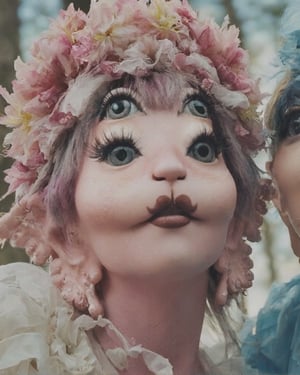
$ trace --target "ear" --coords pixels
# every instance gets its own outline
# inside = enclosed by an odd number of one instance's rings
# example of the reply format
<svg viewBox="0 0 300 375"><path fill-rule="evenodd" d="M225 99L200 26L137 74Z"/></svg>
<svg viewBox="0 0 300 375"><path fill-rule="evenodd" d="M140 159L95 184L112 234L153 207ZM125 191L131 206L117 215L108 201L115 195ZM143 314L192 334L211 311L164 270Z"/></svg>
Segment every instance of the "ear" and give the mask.
<svg viewBox="0 0 300 375"><path fill-rule="evenodd" d="M278 189L275 183L275 182L273 174L273 161L268 161L267 163L266 161L265 167L267 172L270 176L272 180L273 183L272 184L274 188L274 192L272 196L272 201L275 206L281 215L284 215L284 205L281 199L279 190Z"/></svg>
<svg viewBox="0 0 300 375"><path fill-rule="evenodd" d="M64 299L75 306L79 311L87 311L95 320L98 316L103 314L103 309L95 288L102 278L102 267L99 260L94 252L86 246L83 240L78 237L76 229L74 226L67 228L67 233L63 233L61 228L52 222L48 224L48 240L55 252L55 256L50 263L50 272L53 282L60 291Z"/></svg>
<svg viewBox="0 0 300 375"><path fill-rule="evenodd" d="M274 186L275 192L273 196L272 201L274 205L278 211L280 215L282 220L288 229L289 234L291 246L295 255L300 258L300 239L291 222L288 214L286 210L284 201L280 194L280 192L277 187L276 185ZM267 162L266 165L266 169L274 181L274 178L272 172L272 162Z"/></svg>
<svg viewBox="0 0 300 375"><path fill-rule="evenodd" d="M249 258L252 251L250 246L242 239L246 223L240 220L238 222L234 217L230 224L228 232L227 239L224 249L220 257L213 267L218 272L220 279L219 277L215 298L215 306L218 308L223 307L227 303L231 296L239 293L252 286L253 274L250 270L253 266L253 261Z"/></svg>
<svg viewBox="0 0 300 375"><path fill-rule="evenodd" d="M0 237L2 241L7 240L15 247L24 248L33 263L41 265L47 261L52 251L51 247L48 243L45 231L47 216L45 207L42 196L36 192L35 194L25 196L18 202L13 205L9 212L5 213L0 219Z"/></svg>
<svg viewBox="0 0 300 375"><path fill-rule="evenodd" d="M265 168L267 172L271 177L272 175L272 171L273 161L267 161L265 164Z"/></svg>
<svg viewBox="0 0 300 375"><path fill-rule="evenodd" d="M278 189L276 189L276 193L273 199L273 203L274 205L277 209L279 213L282 220L288 229L290 240L291 246L295 255L300 258L300 238L299 236L295 230L291 222L288 214L284 207L285 207L284 203L281 198Z"/></svg>
<svg viewBox="0 0 300 375"><path fill-rule="evenodd" d="M75 307L82 311L88 311L95 319L98 315L102 315L103 310L95 290L95 286L99 283L102 278L102 267L97 257L84 243L76 234L76 230L75 226L67 228L63 231L52 218L47 209L41 194L36 193L30 196L26 196L19 202L14 205L11 210L0 218L0 238L3 240L8 239L13 246L25 248L26 252L30 257L32 262L38 265L42 265L48 261L50 262L50 271L54 283L60 290L63 296L69 303L73 303Z"/></svg>

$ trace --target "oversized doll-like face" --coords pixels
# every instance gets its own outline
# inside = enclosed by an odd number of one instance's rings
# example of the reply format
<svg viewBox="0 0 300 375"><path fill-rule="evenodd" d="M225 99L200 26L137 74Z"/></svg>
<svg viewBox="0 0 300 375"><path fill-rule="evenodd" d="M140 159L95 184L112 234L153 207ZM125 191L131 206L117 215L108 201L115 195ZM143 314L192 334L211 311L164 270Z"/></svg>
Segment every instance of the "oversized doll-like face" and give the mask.
<svg viewBox="0 0 300 375"><path fill-rule="evenodd" d="M277 188L278 193L278 197L275 203L280 211L283 219L290 229L290 233L293 232L300 238L300 167L299 163L300 157L300 128L296 131L299 133L289 137L281 143L274 157L271 167L271 172L273 180Z"/></svg>
<svg viewBox="0 0 300 375"><path fill-rule="evenodd" d="M80 169L75 192L75 203L78 216L78 231L88 247L95 253L107 271L125 277L144 277L173 275L177 277L187 277L206 270L218 259L225 245L229 225L235 211L237 194L234 180L226 166L222 156L222 140L216 138L210 116L210 108L199 91L187 86L167 104L164 97L153 99L140 90L123 87L116 87L109 91L99 105L100 120L91 132L86 153Z"/></svg>
<svg viewBox="0 0 300 375"><path fill-rule="evenodd" d="M279 210L284 221L290 232L293 249L297 255L300 255L300 246L298 245L300 234L300 139L300 82L297 80L290 84L283 94L278 103L278 129L275 130L278 137L278 146L274 155L273 160L269 165L270 171L278 193L275 203Z"/></svg>
<svg viewBox="0 0 300 375"><path fill-rule="evenodd" d="M299 136L292 137L284 141L279 147L273 161L271 171L273 179L278 191L278 201L275 202L281 213L282 217L287 224L290 223L298 235L300 237L300 169L299 165L300 155L300 140Z"/></svg>

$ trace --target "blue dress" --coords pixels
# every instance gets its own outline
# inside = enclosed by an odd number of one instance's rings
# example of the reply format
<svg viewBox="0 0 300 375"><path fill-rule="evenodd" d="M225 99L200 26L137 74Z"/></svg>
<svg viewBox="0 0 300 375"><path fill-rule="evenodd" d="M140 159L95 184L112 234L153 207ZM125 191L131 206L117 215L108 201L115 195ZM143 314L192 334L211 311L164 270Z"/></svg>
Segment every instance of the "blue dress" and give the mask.
<svg viewBox="0 0 300 375"><path fill-rule="evenodd" d="M247 364L265 374L288 375L300 375L300 275L286 283L276 284L272 287L268 298L264 307L260 310L256 319L248 321L242 331L241 337L242 345L242 354Z"/></svg>

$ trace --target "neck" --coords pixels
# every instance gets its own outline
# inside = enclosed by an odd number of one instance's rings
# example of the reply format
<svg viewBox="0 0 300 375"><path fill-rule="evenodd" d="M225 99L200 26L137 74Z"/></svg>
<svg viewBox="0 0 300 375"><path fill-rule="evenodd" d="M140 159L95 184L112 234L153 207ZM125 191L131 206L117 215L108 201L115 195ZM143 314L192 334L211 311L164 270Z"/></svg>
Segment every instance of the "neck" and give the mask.
<svg viewBox="0 0 300 375"><path fill-rule="evenodd" d="M199 358L199 342L205 310L207 289L207 273L191 278L168 282L164 280L152 282L139 280L131 280L108 275L103 285L103 298L105 314L127 339L130 344L135 345L140 344L145 348L161 355L169 360L173 368L174 375L190 374L192 375L201 373L201 366ZM128 371L123 373L130 375L145 375L149 373L142 360L132 360L129 364ZM117 345L112 337L102 331L98 338L104 348L111 348Z"/></svg>

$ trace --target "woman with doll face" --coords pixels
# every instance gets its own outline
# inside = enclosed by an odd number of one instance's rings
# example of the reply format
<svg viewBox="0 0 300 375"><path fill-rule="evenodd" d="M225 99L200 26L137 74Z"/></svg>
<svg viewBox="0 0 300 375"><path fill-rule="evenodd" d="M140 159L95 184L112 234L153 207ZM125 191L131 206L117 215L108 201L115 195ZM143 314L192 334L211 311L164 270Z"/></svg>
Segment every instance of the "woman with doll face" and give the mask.
<svg viewBox="0 0 300 375"><path fill-rule="evenodd" d="M270 160L266 163L266 168L272 180L273 188L273 202L289 232L291 248L296 256L300 257L300 170L299 166L300 148L300 106L300 87L299 18L299 4L293 1L283 14L281 30L283 42L279 55L281 61L280 72L283 77L277 85L266 109L265 122L270 138ZM272 287L264 307L259 312L255 321L247 324L244 330L242 352L249 365L265 374L290 375L300 374L299 339L299 322L300 278L296 276L286 283L276 284Z"/></svg>
<svg viewBox="0 0 300 375"><path fill-rule="evenodd" d="M164 321L166 316L174 315L177 322L185 320L192 309L197 316L192 325L185 325L190 331L194 326L194 334L188 336L189 343L184 340L185 346L190 351L198 337L204 312L208 281L208 270L219 258L226 243L229 225L234 215L237 197L235 182L224 161L222 154L223 140L216 137L210 113L213 109L205 101L203 93L189 87L184 88L163 108L159 90L155 90L156 105L149 102L142 91L136 91L132 88L116 87L107 93L99 104L99 121L92 129L78 175L75 191L75 203L77 218L75 226L77 235L84 241L82 247L95 254L105 273L101 286L101 292L104 312L127 337L133 336L138 343L157 352L166 334L166 326L154 325ZM161 351L181 369L185 350L167 346ZM132 322L119 311L124 311L124 298L131 303L126 309L129 316L142 316L147 317L143 323ZM101 333L99 341L111 346L111 340ZM175 341L179 339L175 334L177 330L168 317ZM185 307L177 311L184 294ZM151 329L152 337L144 334ZM196 369L200 366L194 358ZM168 337L173 337L168 329Z"/></svg>
<svg viewBox="0 0 300 375"><path fill-rule="evenodd" d="M204 94L190 87L182 88L180 93L174 93L174 101L170 99L170 107L163 108L161 94L157 89L154 94L158 105L152 108L144 93L125 87L117 87L107 93L99 105L100 121L92 130L79 172L75 193L75 204L78 215L78 230L86 240L86 245L96 253L108 274L115 274L136 278L153 276L157 278L168 279L167 275L183 278L206 272L210 266L216 262L222 251L226 240L229 224L233 217L236 206L236 188L234 180L226 166L222 155L223 139L216 139L210 113L214 109L205 102Z"/></svg>
<svg viewBox="0 0 300 375"><path fill-rule="evenodd" d="M18 64L20 82L15 83L13 95L1 90L9 105L2 122L7 125L13 122L19 124L6 138L8 156L15 160L6 177L10 185L9 192L15 192L17 203L0 220L0 237L24 249L36 265L48 264L51 277L32 266L3 266L0 275L0 295L7 295L7 278L13 273L11 294L16 304L7 301L6 317L23 305L16 295L20 284L25 306L33 310L39 306L50 306L41 323L31 317L41 312L27 313L19 331L26 334L44 327L41 346L45 355L37 354L34 336L30 336L27 352L14 359L11 367L14 374L27 364L23 375L54 373L133 375L188 375L217 373L220 367L240 374L243 364L240 358L218 365L209 359L199 344L205 316L215 319L224 333L226 353L228 348L239 350L234 330L227 316L230 302L236 302L252 282L251 248L245 241L258 241L261 216L264 212L258 170L250 155L262 148L264 142L256 109L261 97L257 82L249 78L246 53L240 48L237 29L225 23L221 28L209 19L201 21L186 1L92 0L90 12L85 14L71 6L59 16L35 46L32 60L27 64ZM0 359L0 371L6 369L11 359L8 355ZM12 334L6 331L4 339Z"/></svg>
<svg viewBox="0 0 300 375"><path fill-rule="evenodd" d="M298 162L300 151L299 137L300 131L300 113L299 109L300 91L300 81L298 75L285 87L280 94L276 106L276 114L275 107L273 111L276 118L276 127L274 131L273 159L268 163L268 168L271 174L277 193L274 201L285 223L288 227L290 233L293 249L296 255L300 256L300 251L296 240L300 233L300 209L299 204L300 176Z"/></svg>

